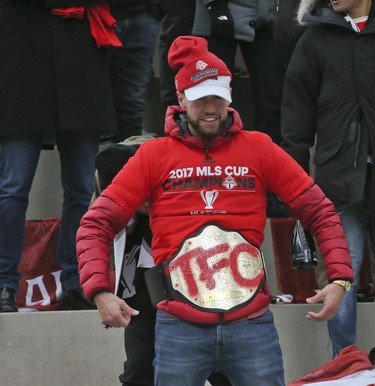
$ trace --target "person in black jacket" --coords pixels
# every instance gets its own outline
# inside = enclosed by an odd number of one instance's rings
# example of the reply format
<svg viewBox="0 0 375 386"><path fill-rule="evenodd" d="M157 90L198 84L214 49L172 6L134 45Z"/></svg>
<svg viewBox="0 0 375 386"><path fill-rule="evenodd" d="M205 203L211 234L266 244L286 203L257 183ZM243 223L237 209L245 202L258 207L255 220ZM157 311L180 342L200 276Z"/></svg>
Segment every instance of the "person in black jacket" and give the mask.
<svg viewBox="0 0 375 386"><path fill-rule="evenodd" d="M62 207L61 229L56 258L62 269L61 282L64 292L61 301L61 309L79 309L94 308L93 303L88 301L81 291L77 269L75 238L81 217L87 211L94 188L94 162L102 132L113 133L117 132L108 65L107 48L91 34L88 10L92 10L91 5L97 5L109 17L105 2L82 0L2 0L0 6L0 118L1 122L0 133L0 312L17 312L16 296L19 286L20 274L17 269L25 239L25 221L30 191L42 147L47 136L54 137L59 151L61 164L61 180L64 192L64 199ZM69 7L80 7L75 14L69 14ZM113 47L118 46L118 40L114 39Z"/></svg>
<svg viewBox="0 0 375 386"><path fill-rule="evenodd" d="M328 322L328 329L333 348L333 356L337 356L341 349L356 342L356 306L359 275L364 249L367 226L374 246L375 187L373 156L375 152L375 89L372 84L375 77L375 52L373 48L375 41L375 31L374 6L372 0L349 0L343 1L313 0L302 0L298 12L299 21L305 24L307 28L295 48L286 74L282 110L282 147L295 158L305 170L309 171L310 151L316 141L314 160L316 182L333 202L340 215L350 251L355 276L355 280L351 290L346 294L338 312L332 320Z"/></svg>

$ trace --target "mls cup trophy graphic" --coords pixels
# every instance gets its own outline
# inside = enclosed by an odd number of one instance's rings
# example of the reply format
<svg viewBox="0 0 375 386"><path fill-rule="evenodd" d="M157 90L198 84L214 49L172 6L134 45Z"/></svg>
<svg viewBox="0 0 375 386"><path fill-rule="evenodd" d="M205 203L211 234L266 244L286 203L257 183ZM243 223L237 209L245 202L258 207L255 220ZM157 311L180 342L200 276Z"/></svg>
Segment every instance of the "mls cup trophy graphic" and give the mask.
<svg viewBox="0 0 375 386"><path fill-rule="evenodd" d="M201 191L201 196L205 204L206 204L205 209L213 209L213 206L212 206L218 195L218 191L217 190L214 190L210 191Z"/></svg>

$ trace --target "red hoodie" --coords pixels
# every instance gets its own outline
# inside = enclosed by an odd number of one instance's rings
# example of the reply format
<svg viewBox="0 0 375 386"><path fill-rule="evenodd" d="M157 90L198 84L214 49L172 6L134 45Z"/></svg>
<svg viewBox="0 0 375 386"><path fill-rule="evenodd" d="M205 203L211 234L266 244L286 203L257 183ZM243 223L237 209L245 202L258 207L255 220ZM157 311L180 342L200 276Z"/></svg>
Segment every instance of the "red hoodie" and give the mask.
<svg viewBox="0 0 375 386"><path fill-rule="evenodd" d="M163 262L175 255L184 240L194 235L207 224L215 224L223 228L237 231L248 241L259 247L263 242L266 217L267 192L271 191L278 195L301 220L303 225L311 228L323 250L329 279L342 278L353 279L349 255L340 220L332 204L297 163L265 134L242 130L242 123L236 111L228 109L233 122L222 135L209 142L205 142L184 132L175 120L183 110L178 107L172 107L167 112L165 137L149 141L141 146L135 155L128 162L83 219L77 240L81 284L87 296L92 296L96 291L106 288L106 278L98 273L98 265L102 271L110 259L102 247L110 241L142 203L149 201L150 225L153 233L152 252L156 264ZM199 310L179 300L167 300L159 303L158 308L189 321L203 323L219 323L220 313ZM265 284L249 305L222 315L226 322L254 315L269 305L270 297ZM207 208L206 192L215 192L215 199L211 208Z"/></svg>

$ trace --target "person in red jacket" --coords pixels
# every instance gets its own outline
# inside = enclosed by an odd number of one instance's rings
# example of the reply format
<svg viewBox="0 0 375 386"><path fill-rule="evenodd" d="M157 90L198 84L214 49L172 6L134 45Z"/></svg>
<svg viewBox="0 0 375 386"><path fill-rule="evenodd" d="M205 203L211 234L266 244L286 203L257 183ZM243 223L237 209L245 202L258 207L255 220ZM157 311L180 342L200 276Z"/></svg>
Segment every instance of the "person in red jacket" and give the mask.
<svg viewBox="0 0 375 386"><path fill-rule="evenodd" d="M111 293L109 273L109 244L116 234L123 229L136 210L145 202L149 203L150 226L153 234L152 251L155 267L148 271L146 279L151 298L157 309L154 370L155 385L170 386L203 386L209 374L215 371L224 372L234 386L284 385L283 361L278 335L269 306L271 299L262 254L259 248L263 241L266 216L267 192L273 192L283 201L288 209L316 238L326 264L329 284L307 302L324 304L319 312L309 311L306 317L311 320L323 321L333 317L353 277L347 245L339 217L332 203L299 165L264 133L243 130L241 120L237 112L229 107L231 100L231 74L224 63L208 51L206 39L183 35L174 41L167 56L171 67L178 70L175 81L179 106L170 106L166 115L165 136L143 143L84 216L77 234L77 251L81 284L86 296L96 303L103 323L115 327L126 327L139 312Z"/></svg>

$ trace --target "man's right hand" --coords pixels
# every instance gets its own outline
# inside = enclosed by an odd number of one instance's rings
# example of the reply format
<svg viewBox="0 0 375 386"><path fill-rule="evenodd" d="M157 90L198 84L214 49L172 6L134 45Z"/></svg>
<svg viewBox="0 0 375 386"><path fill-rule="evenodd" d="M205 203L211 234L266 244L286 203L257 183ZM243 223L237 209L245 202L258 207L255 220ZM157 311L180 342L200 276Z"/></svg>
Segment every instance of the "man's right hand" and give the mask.
<svg viewBox="0 0 375 386"><path fill-rule="evenodd" d="M126 302L115 295L109 292L101 292L94 297L94 301L96 305L100 315L103 323L108 326L120 328L121 327L126 327L129 325L132 316L137 316L140 312L128 306Z"/></svg>

